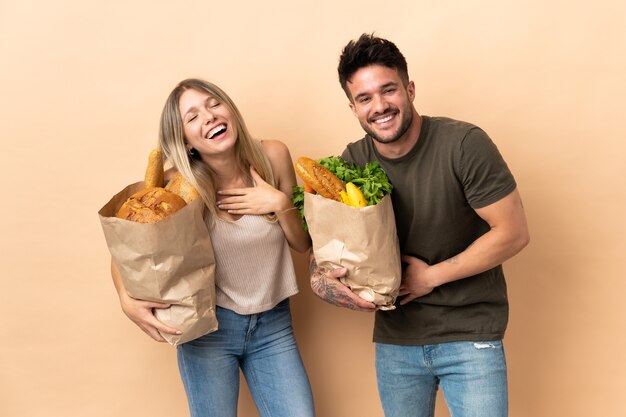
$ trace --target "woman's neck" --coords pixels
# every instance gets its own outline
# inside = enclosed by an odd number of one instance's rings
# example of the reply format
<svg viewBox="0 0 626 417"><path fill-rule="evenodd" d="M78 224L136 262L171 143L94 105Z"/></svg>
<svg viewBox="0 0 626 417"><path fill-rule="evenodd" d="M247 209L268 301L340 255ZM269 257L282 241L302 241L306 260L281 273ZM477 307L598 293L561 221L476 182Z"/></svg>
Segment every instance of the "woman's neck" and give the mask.
<svg viewBox="0 0 626 417"><path fill-rule="evenodd" d="M204 158L203 159L206 164L210 166L215 175L215 179L217 190L231 188L247 186L246 182L247 180L246 175L242 170L234 155L231 157L221 157L212 159Z"/></svg>

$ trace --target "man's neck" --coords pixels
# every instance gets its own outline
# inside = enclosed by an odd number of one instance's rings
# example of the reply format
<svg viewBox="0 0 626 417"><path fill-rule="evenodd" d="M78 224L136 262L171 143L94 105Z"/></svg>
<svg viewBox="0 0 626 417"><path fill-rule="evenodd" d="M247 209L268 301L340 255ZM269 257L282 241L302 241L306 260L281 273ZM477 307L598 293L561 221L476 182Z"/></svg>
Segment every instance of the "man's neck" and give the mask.
<svg viewBox="0 0 626 417"><path fill-rule="evenodd" d="M422 118L413 107L413 119L411 124L402 137L391 143L381 143L375 140L373 142L376 149L382 156L391 159L399 158L410 152L416 144L419 138L422 122Z"/></svg>

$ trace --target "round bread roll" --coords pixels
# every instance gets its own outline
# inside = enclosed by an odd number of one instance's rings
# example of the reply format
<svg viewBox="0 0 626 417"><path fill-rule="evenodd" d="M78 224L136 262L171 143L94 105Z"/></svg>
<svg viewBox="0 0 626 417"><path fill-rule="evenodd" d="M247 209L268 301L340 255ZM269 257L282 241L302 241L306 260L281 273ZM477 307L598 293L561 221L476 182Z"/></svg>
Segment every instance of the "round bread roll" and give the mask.
<svg viewBox="0 0 626 417"><path fill-rule="evenodd" d="M119 218L142 223L155 223L183 208L186 204L184 200L179 196L160 187L153 187L144 189L134 194L128 198L120 208L116 216Z"/></svg>

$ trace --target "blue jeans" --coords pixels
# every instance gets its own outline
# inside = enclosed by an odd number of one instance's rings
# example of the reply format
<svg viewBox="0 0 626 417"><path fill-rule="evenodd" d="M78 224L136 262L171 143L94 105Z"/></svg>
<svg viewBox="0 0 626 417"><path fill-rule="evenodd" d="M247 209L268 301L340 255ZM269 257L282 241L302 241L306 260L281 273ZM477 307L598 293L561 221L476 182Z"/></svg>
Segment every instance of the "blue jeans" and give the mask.
<svg viewBox="0 0 626 417"><path fill-rule="evenodd" d="M440 384L452 417L506 417L508 412L507 372L503 345L501 341L456 342L416 346L406 346L376 343L376 367L378 387L384 412L386 417L433 417L437 390Z"/></svg>
<svg viewBox="0 0 626 417"><path fill-rule="evenodd" d="M219 327L217 331L181 345L177 348L179 368L187 396L192 417L237 417L239 383L239 370L242 370L260 416L265 417L314 417L314 411L311 387L297 347L293 332L288 298L271 310L257 314L240 315L230 310L218 307L216 311Z"/></svg>

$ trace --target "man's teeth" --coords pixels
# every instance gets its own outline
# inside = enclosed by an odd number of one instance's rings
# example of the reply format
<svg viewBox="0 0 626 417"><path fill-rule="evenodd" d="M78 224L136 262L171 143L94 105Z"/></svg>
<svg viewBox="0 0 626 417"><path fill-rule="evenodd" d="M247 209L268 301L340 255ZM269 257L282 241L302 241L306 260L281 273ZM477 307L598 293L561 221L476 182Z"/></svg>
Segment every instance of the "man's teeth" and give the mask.
<svg viewBox="0 0 626 417"><path fill-rule="evenodd" d="M207 134L207 138L210 139L211 139L216 135L221 132L226 130L226 127L223 125L221 125L213 129Z"/></svg>
<svg viewBox="0 0 626 417"><path fill-rule="evenodd" d="M386 117L381 119L376 120L375 123L382 124L380 123L384 123L392 119L393 115L390 115Z"/></svg>

